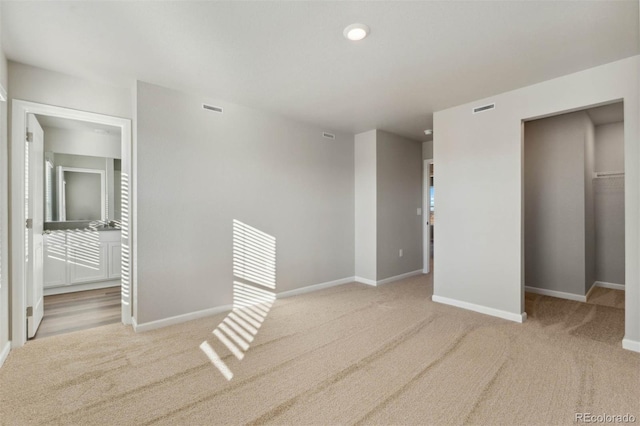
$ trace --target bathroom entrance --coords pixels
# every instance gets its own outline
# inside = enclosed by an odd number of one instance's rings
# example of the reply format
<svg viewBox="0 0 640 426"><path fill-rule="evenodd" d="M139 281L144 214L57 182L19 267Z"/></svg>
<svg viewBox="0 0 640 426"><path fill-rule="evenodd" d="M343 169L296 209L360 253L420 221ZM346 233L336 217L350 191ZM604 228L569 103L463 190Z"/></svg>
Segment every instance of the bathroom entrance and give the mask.
<svg viewBox="0 0 640 426"><path fill-rule="evenodd" d="M121 135L118 127L29 113L28 120L33 141L29 145L30 176L36 180L29 184L33 190L32 213L34 234L43 234L41 239L34 237L34 250L42 251L42 255L34 251L34 261L39 262L38 256L42 256L43 319L38 327L33 315L28 318L28 338L39 338L119 322L121 315L121 212L122 208L121 169ZM34 285L41 277L33 275Z"/></svg>
<svg viewBox="0 0 640 426"><path fill-rule="evenodd" d="M14 292L12 303L13 334L17 347L32 338L40 338L116 322L130 323L131 313L131 260L130 219L131 129L130 120L15 100L13 108L12 171L13 188L17 188L12 195ZM15 130L26 129L24 133Z"/></svg>

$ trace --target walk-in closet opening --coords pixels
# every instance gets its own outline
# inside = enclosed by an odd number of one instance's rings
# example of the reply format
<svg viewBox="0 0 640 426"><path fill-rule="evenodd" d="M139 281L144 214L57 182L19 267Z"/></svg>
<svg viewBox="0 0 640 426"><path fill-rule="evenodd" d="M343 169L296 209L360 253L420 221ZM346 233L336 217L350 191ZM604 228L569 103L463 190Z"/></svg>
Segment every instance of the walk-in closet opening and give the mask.
<svg viewBox="0 0 640 426"><path fill-rule="evenodd" d="M529 318L536 318L544 323L570 327L574 333L586 335L597 340L620 341L624 335L625 261L624 114L623 101L531 121L524 122L524 260L525 310ZM599 327L598 320L603 315L615 318L616 329Z"/></svg>

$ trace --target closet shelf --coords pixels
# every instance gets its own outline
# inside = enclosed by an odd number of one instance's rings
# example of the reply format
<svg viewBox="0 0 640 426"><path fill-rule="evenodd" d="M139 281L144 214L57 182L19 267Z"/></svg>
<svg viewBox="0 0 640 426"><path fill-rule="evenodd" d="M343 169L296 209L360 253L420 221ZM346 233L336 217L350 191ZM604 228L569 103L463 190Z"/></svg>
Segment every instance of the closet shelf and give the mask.
<svg viewBox="0 0 640 426"><path fill-rule="evenodd" d="M616 171L614 172L595 172L594 176L595 178L612 177L622 177L624 176L624 172L622 171Z"/></svg>

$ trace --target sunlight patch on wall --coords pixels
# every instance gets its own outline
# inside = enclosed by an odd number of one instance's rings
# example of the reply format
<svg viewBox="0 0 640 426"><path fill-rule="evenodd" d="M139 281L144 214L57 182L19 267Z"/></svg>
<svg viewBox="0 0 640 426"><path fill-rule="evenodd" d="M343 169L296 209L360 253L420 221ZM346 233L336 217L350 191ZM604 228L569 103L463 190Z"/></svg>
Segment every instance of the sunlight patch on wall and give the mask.
<svg viewBox="0 0 640 426"><path fill-rule="evenodd" d="M126 306L130 306L131 296L131 282L130 259L131 257L129 239L130 228L129 219L129 177L127 173L121 172L121 221L115 224L120 227L121 231L121 303Z"/></svg>
<svg viewBox="0 0 640 426"><path fill-rule="evenodd" d="M212 333L215 338L212 343L220 348L220 353L227 353L239 361L243 360L259 329L262 325L275 301L276 275L276 238L240 221L233 220L233 309L216 328ZM201 350L205 353L213 364L227 380L233 379L233 373L229 367L218 354L210 342L204 341L200 346Z"/></svg>
<svg viewBox="0 0 640 426"><path fill-rule="evenodd" d="M234 276L271 289L275 289L276 282L275 259L275 238L257 229L234 219L233 226L233 264Z"/></svg>

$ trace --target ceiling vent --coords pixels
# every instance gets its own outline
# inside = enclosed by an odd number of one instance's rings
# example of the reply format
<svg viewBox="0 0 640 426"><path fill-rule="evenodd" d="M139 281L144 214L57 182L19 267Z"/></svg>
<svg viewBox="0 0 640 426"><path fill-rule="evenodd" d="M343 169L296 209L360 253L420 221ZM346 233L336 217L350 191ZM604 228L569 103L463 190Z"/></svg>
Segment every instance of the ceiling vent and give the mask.
<svg viewBox="0 0 640 426"><path fill-rule="evenodd" d="M323 132L322 136L325 138L330 139L334 139L336 138L335 134L332 134L327 132Z"/></svg>
<svg viewBox="0 0 640 426"><path fill-rule="evenodd" d="M203 109L212 111L218 113L222 114L223 113L223 109L222 107L204 104L203 105Z"/></svg>
<svg viewBox="0 0 640 426"><path fill-rule="evenodd" d="M495 108L495 103L491 103L493 104L490 104L478 107L473 108L473 114L475 114L486 111L491 110Z"/></svg>

